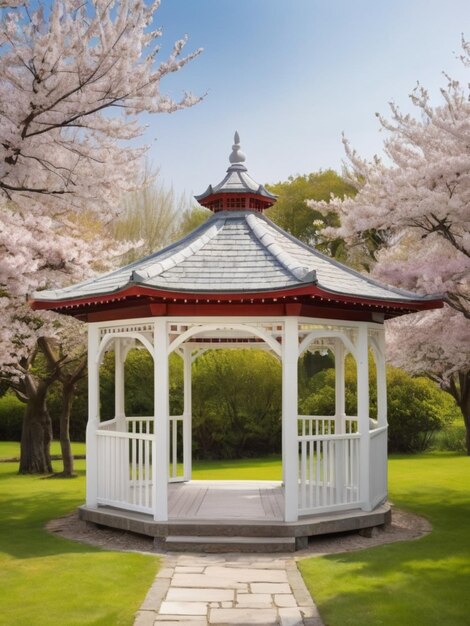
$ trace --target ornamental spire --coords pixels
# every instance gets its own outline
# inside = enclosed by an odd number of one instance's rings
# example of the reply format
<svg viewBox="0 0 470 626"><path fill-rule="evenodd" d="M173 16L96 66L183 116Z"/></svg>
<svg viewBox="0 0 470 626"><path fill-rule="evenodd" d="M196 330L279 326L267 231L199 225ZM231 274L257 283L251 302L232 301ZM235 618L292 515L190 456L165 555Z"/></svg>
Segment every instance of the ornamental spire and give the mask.
<svg viewBox="0 0 470 626"><path fill-rule="evenodd" d="M254 211L262 213L266 209L273 205L277 198L250 176L244 163L246 157L240 148L240 138L237 130L234 135L234 142L232 146L232 151L229 157L230 165L223 180L215 186L210 185L204 193L194 197L203 206L216 213L220 211Z"/></svg>
<svg viewBox="0 0 470 626"><path fill-rule="evenodd" d="M229 160L231 164L243 163L246 159L246 155L240 150L240 139L238 131L235 131L234 138L234 143L232 146L232 152L229 157Z"/></svg>

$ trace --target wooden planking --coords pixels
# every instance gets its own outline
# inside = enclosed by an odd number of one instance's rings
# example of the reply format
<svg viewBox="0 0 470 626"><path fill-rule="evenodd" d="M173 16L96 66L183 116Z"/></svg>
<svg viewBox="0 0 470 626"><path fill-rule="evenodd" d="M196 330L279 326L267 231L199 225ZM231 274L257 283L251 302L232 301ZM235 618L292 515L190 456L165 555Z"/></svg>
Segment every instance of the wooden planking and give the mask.
<svg viewBox="0 0 470 626"><path fill-rule="evenodd" d="M225 484L220 481L203 481L199 483L195 481L189 483L169 485L169 519L198 519L202 520L213 519L259 519L277 521L282 520L283 508L283 494L282 487L276 483L261 483L246 481L241 482L229 481Z"/></svg>
<svg viewBox="0 0 470 626"><path fill-rule="evenodd" d="M261 489L260 493L262 504L266 514L266 518L272 520L278 520L282 521L283 517L284 501L282 489L283 488L279 487L274 489Z"/></svg>

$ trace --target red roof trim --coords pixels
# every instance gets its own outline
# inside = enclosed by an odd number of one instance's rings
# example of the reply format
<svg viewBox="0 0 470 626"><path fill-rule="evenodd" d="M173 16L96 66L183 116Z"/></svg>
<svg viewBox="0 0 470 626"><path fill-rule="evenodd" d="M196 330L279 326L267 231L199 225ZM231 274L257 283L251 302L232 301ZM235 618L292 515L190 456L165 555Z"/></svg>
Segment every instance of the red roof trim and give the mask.
<svg viewBox="0 0 470 626"><path fill-rule="evenodd" d="M114 302L118 303L132 297L147 297L151 299L158 298L164 301L186 303L191 306L198 303L221 303L242 302L247 304L261 301L283 299L310 296L325 302L330 302L332 306L336 303L349 303L353 305L373 306L384 309L424 310L443 307L443 300L439 298L428 300L386 300L351 296L329 292L315 285L300 286L288 289L251 293L221 293L175 292L134 285L115 293L58 301L32 300L30 304L34 310L60 310ZM123 306L117 303L118 307Z"/></svg>

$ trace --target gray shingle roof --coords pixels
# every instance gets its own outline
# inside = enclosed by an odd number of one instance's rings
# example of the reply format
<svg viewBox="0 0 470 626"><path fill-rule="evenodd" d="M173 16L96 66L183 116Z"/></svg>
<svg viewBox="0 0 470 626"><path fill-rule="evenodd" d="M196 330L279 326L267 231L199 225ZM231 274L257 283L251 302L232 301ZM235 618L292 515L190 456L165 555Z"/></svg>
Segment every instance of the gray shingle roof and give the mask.
<svg viewBox="0 0 470 626"><path fill-rule="evenodd" d="M248 211L223 211L215 214L202 225L183 239L160 251L120 269L62 289L36 292L32 296L37 300L60 301L115 293L129 286L138 285L167 291L195 293L253 293L287 289L314 284L332 293L382 300L414 301L428 299L412 293L382 285L346 267L300 242L282 230L261 214Z"/></svg>

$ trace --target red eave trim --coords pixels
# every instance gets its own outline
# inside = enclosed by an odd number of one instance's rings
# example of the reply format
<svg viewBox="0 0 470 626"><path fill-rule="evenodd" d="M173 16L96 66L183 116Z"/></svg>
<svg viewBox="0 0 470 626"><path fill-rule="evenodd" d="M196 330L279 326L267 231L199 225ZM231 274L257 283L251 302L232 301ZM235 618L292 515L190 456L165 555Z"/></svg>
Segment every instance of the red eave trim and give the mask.
<svg viewBox="0 0 470 626"><path fill-rule="evenodd" d="M146 297L171 302L179 302L182 306L186 303L189 305L209 303L215 304L236 302L251 303L269 300L289 299L307 296L329 303L334 307L334 303L346 303L373 306L384 309L404 309L417 311L443 307L444 302L441 298L430 300L385 300L344 295L329 292L315 285L308 285L287 289L262 292L231 293L227 292L216 293L210 292L203 293L193 292L176 292L134 285L112 294L58 301L34 300L30 301L31 307L35 310L59 310L116 302L116 307L121 307L127 298L136 297Z"/></svg>

